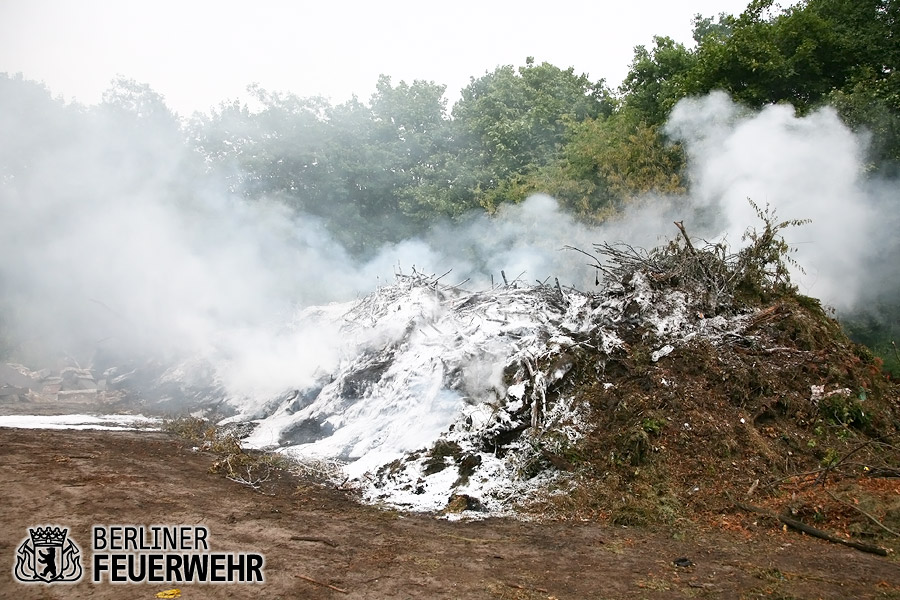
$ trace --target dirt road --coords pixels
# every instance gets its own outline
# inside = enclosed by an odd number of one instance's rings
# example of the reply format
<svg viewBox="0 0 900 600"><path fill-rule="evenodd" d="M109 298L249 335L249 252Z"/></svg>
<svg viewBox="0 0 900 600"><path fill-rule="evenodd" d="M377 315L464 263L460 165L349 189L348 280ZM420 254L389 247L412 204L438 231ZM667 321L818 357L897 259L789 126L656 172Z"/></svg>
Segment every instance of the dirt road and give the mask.
<svg viewBox="0 0 900 600"><path fill-rule="evenodd" d="M538 523L499 519L456 523L427 516L402 514L356 504L342 492L283 474L268 496L209 472L214 456L192 450L183 440L160 433L0 429L0 584L1 598L155 598L157 593L178 587L182 598L470 598L500 599L659 598L900 598L900 564L895 557L882 558L769 527L758 529L750 538L722 530L694 527L678 535L587 523ZM206 525L211 552L261 552L265 557L264 584L91 584L92 525ZM77 584L19 584L12 575L17 550L31 527L48 524L69 527L69 536L79 544L85 566L83 579ZM688 557L693 566L675 566L674 559Z"/></svg>

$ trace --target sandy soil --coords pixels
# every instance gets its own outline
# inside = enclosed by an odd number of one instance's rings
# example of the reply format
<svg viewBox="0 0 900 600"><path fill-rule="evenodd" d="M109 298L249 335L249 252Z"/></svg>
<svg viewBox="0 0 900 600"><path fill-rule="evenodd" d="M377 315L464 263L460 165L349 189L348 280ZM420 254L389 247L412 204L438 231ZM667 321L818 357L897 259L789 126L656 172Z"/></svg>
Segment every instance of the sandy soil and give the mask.
<svg viewBox="0 0 900 600"><path fill-rule="evenodd" d="M767 526L748 537L726 531L693 527L677 534L608 526L596 523L541 523L494 519L477 522L450 522L425 515L410 515L359 505L343 493L283 473L268 496L209 472L215 456L194 451L182 440L159 433L0 429L0 571L0 598L155 598L157 593L178 586L182 598L456 598L522 599L635 598L900 598L900 566L896 557L881 558ZM260 552L266 556L265 583L256 585L222 584L91 584L88 568L80 584L18 584L13 577L14 556L30 525L57 524L68 527L72 538L81 546L84 562L90 564L90 531L93 524L204 525L210 529L210 550ZM677 567L672 560L687 556L694 566Z"/></svg>

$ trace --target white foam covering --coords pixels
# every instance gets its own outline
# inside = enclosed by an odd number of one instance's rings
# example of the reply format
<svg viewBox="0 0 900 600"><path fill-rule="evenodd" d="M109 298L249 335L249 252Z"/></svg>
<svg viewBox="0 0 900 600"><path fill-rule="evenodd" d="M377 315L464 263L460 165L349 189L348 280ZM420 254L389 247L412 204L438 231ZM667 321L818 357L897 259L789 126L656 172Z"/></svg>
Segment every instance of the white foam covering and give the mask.
<svg viewBox="0 0 900 600"><path fill-rule="evenodd" d="M631 281L596 295L549 286L505 286L483 291L468 291L441 286L429 278L409 276L354 302L301 311L285 337L319 328L335 333L334 346L322 349L323 361L311 383L282 394L280 398L248 395L229 400L240 412L228 421L254 421L257 426L245 442L253 447L275 449L301 459L339 461L346 484L355 485L366 500L414 510L441 510L456 493L476 498L486 512L502 512L558 475L545 457L564 453L591 427L587 407L576 404L567 379L576 351L587 350L597 359L596 377L600 379L602 358L623 348L620 331L637 325L660 342L657 360L699 333L711 339L742 328L743 317L707 319L690 307L690 299L682 291L656 291L639 272ZM312 365L297 365L306 382Z"/></svg>

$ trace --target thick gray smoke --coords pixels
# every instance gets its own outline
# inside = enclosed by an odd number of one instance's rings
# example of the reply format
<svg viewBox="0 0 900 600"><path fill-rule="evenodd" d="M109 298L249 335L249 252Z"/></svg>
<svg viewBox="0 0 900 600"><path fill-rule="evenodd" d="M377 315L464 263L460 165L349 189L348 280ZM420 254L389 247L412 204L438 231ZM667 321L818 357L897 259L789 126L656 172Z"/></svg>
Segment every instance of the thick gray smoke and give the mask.
<svg viewBox="0 0 900 600"><path fill-rule="evenodd" d="M98 352L116 356L152 353L167 356L198 354L226 359L237 386L283 388L336 360L335 331L307 330L286 337L281 334L298 307L352 299L392 280L396 270L438 274L453 269L443 282L455 284L469 277L474 288L500 282L500 272L530 283L558 276L563 285L592 286L594 275L582 255L561 249L567 244L589 250L595 241L624 241L647 247L675 234L673 219L697 224L692 232L712 237L724 234L734 246L755 218L746 197L775 206L782 218L811 218L814 224L789 232L808 274L800 279L804 292L842 306L852 304L863 281L859 268L871 251L874 212L861 182L864 145L829 109L798 119L789 107L772 107L757 114L744 114L721 93L677 105L667 131L685 143L691 160L691 198L649 198L637 203L627 215L599 229L586 228L561 211L555 201L542 195L503 209L497 218L474 217L464 224L438 226L428 236L386 247L364 264L352 260L315 219L292 213L276 202L248 201L229 193L205 172L199 158L175 143L171 127L100 109L75 119L50 107L30 106L28 116L2 120L5 171L0 173L0 275L8 329L23 354L48 360L66 353L87 361Z"/></svg>

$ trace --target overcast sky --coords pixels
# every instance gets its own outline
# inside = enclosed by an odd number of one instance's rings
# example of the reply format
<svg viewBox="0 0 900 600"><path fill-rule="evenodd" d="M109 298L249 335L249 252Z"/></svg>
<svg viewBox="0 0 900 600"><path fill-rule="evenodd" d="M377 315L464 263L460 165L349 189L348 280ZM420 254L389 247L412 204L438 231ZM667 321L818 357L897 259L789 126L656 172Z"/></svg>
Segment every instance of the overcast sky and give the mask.
<svg viewBox="0 0 900 600"><path fill-rule="evenodd" d="M23 73L27 78L45 82L54 93L86 103L95 103L117 73L147 84L165 97L169 107L183 115L210 108L222 101L243 96L247 85L255 82L269 90L290 91L301 96L324 95L337 104L355 94L367 100L381 72L399 80L426 79L447 85L451 103L472 76L479 76L501 64L523 65L528 56L601 79L616 87L626 73L636 44L650 44L653 35L666 35L690 44L693 15L740 14L748 0L631 0L605 1L457 0L441 3L401 0L368 1L208 0L157 0L148 3L123 0L0 0L0 72Z"/></svg>

